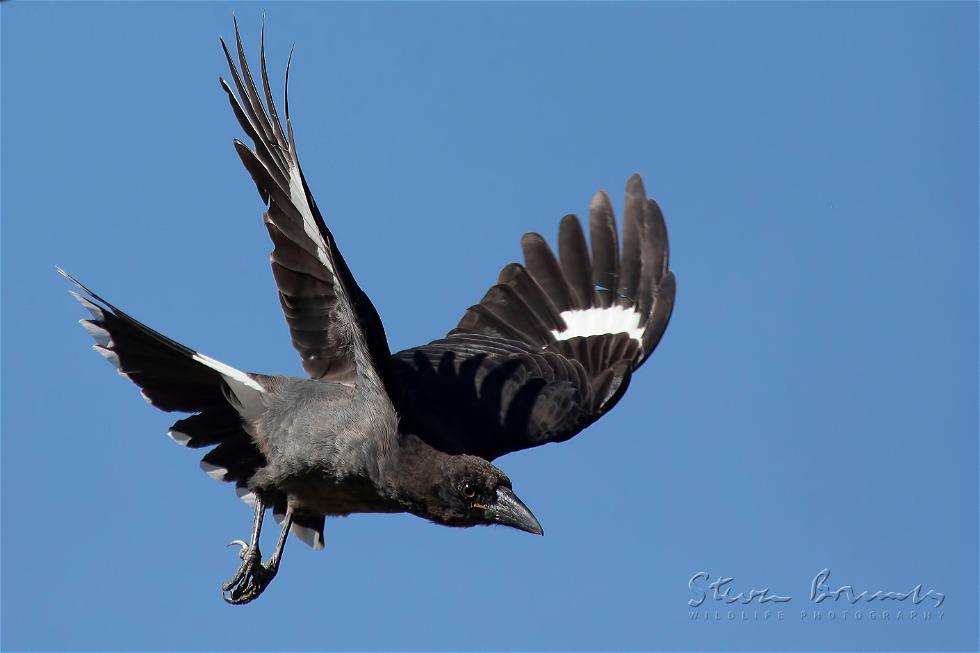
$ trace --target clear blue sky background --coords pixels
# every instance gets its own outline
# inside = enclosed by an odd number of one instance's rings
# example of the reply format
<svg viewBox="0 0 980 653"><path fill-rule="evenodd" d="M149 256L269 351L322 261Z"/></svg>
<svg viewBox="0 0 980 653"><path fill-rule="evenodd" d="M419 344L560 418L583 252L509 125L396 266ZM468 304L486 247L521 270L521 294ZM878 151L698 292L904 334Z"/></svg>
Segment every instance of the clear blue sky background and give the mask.
<svg viewBox="0 0 980 653"><path fill-rule="evenodd" d="M2 648L8 649L974 649L977 645L977 7L976 3L501 4L12 4L2 4L3 178ZM197 468L197 457L163 436L174 417L157 412L91 350L56 263L171 337L249 371L301 373L275 297L259 199L230 144L240 132L216 80L225 71L217 40L237 13L254 56L261 10L267 10L269 58L278 89L289 44L295 42L291 105L306 175L350 264L384 317L393 350L440 337L519 254L519 236L532 229L553 237L562 214L584 211L594 189L609 189L618 207L626 176L638 170L666 212L679 284L677 310L661 346L615 411L576 439L498 460L547 529L544 539L504 529L448 530L409 516L356 516L328 521L323 553L290 541L280 576L260 601L239 609L222 603L218 588L238 564L226 541L248 535L250 509ZM906 592L917 584L947 594L942 621L802 622L811 578L827 566L836 585ZM701 570L734 578L735 589L762 588L793 597L782 622L690 622L688 579Z"/></svg>

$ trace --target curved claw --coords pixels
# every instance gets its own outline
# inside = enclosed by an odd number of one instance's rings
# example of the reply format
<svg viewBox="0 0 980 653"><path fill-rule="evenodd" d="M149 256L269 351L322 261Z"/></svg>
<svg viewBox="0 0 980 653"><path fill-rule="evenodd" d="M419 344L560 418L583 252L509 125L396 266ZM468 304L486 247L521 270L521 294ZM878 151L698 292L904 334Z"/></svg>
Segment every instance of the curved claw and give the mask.
<svg viewBox="0 0 980 653"><path fill-rule="evenodd" d="M238 605L249 602L247 600L243 600L244 595L238 592L232 591L228 594L226 590L222 592L222 597L225 602L232 605Z"/></svg>
<svg viewBox="0 0 980 653"><path fill-rule="evenodd" d="M244 560L250 547L247 543L240 539L236 539L228 543L225 547L229 547L238 544L241 548L239 553L239 557Z"/></svg>
<svg viewBox="0 0 980 653"><path fill-rule="evenodd" d="M242 540L234 540L226 546L238 545L241 547L239 555L242 562L233 577L221 587L225 591L229 591L241 584L244 579L248 576L255 565L260 563L260 553L257 546L254 549Z"/></svg>

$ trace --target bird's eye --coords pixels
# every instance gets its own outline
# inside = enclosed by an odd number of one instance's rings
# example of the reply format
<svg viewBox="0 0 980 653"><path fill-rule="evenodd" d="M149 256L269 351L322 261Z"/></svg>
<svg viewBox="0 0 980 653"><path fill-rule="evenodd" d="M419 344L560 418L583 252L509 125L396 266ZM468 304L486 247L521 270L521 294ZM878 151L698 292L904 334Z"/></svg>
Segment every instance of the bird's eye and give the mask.
<svg viewBox="0 0 980 653"><path fill-rule="evenodd" d="M466 483L462 485L461 491L464 497L468 499L472 499L475 496L476 492L472 485Z"/></svg>

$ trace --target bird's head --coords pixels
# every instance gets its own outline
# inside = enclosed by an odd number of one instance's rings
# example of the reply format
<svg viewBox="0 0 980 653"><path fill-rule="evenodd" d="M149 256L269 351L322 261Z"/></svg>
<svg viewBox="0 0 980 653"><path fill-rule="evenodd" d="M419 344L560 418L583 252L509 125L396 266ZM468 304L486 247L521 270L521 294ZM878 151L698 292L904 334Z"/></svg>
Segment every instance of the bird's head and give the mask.
<svg viewBox="0 0 980 653"><path fill-rule="evenodd" d="M513 493L510 479L500 470L482 458L468 455L448 456L441 479L434 489L436 500L430 505L431 511L430 518L440 523L451 526L465 526L501 524L531 533L541 535L543 531L538 521L524 503Z"/></svg>
<svg viewBox="0 0 980 653"><path fill-rule="evenodd" d="M422 500L416 504L416 510L419 515L442 525L462 527L498 524L508 526L534 534L543 535L543 530L538 521L524 503L513 493L510 479L500 470L482 458L469 455L442 455L436 467L439 472L428 476Z"/></svg>

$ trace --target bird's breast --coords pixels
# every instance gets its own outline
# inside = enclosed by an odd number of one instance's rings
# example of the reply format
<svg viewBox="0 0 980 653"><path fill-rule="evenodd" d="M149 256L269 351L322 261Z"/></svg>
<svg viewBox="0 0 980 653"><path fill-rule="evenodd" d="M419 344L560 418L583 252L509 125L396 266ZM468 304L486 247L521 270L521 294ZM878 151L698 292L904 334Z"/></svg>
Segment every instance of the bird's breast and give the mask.
<svg viewBox="0 0 980 653"><path fill-rule="evenodd" d="M381 495L370 480L362 477L349 477L337 479L318 474L307 474L289 480L282 485L293 503L298 507L311 512L329 515L346 515L356 513L382 513L403 512L404 508L397 503Z"/></svg>

